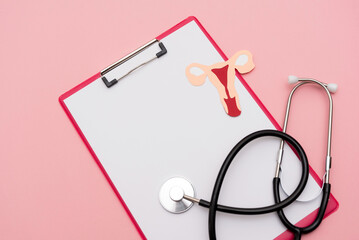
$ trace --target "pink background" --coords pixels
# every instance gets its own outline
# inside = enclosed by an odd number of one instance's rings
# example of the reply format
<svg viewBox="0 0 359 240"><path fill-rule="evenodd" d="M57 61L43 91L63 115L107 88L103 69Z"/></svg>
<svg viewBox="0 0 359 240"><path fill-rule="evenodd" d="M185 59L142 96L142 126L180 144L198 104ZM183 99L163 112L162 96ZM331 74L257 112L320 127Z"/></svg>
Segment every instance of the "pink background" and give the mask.
<svg viewBox="0 0 359 240"><path fill-rule="evenodd" d="M256 69L244 77L280 124L284 116L285 104L290 88L285 82L288 74L313 77L326 82L337 82L340 90L334 95L333 158L331 175L332 192L340 204L339 210L327 218L318 230L302 239L356 239L359 232L357 221L359 214L357 205L359 194L358 160L359 148L355 145L358 141L358 111L355 105L359 99L357 91L359 86L354 70L358 67L359 51L359 1L238 1L85 1L6 1L0 0L0 68L2 79L0 83L0 209L0 239L140 239L115 194L65 114L58 102L58 96L190 15L195 15L226 54L230 56L240 49L248 49L253 53ZM295 110L291 116L289 132L301 142L306 150L312 166L321 176L324 172L326 127L327 123L327 100L325 94L317 88L308 87L298 92L294 100Z"/></svg>

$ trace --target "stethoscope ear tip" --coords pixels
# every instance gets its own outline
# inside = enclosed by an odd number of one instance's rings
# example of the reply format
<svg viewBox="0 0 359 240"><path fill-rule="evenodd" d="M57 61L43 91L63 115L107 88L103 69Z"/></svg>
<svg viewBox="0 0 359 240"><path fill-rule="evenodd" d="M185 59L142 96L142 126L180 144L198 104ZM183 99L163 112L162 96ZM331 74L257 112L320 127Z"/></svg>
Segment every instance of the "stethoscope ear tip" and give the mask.
<svg viewBox="0 0 359 240"><path fill-rule="evenodd" d="M288 78L288 83L290 84L294 84L298 82L299 80L299 78L298 77L293 75L289 75Z"/></svg>
<svg viewBox="0 0 359 240"><path fill-rule="evenodd" d="M337 91L338 87L338 85L333 83L329 83L328 85L327 83L327 88L331 93L335 93Z"/></svg>

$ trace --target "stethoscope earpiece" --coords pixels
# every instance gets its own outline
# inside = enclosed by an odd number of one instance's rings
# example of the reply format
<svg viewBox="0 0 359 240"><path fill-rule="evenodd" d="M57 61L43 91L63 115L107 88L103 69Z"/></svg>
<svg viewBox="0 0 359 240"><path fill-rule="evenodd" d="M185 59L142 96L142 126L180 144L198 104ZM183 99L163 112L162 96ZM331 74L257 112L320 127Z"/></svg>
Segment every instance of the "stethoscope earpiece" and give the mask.
<svg viewBox="0 0 359 240"><path fill-rule="evenodd" d="M294 84L298 82L299 80L299 78L298 77L293 75L289 75L288 78L288 83L290 84Z"/></svg>
<svg viewBox="0 0 359 240"><path fill-rule="evenodd" d="M338 87L338 85L334 83L328 83L330 84L326 84L328 85L326 86L328 90L332 93L335 93L337 91Z"/></svg>

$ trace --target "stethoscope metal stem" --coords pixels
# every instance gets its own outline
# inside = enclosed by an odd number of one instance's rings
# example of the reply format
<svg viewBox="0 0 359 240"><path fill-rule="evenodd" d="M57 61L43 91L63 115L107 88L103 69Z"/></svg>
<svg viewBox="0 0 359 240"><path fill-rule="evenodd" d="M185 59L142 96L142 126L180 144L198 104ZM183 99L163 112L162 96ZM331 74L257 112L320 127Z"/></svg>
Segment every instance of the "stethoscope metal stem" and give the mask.
<svg viewBox="0 0 359 240"><path fill-rule="evenodd" d="M199 203L200 201L201 200L190 196L184 195L183 198L187 200L195 203Z"/></svg>
<svg viewBox="0 0 359 240"><path fill-rule="evenodd" d="M329 183L329 176L331 165L331 150L332 132L333 110L333 102L331 94L328 88L328 84L321 82L311 78L301 78L297 80L300 82L293 88L289 95L287 105L286 111L285 118L282 131L285 133L287 129L288 122L290 111L292 99L294 92L301 86L309 83L313 83L318 85L322 87L326 92L328 96L329 102L329 111L328 126L327 147L327 151L325 169L325 175L324 180L323 178L324 183ZM280 168L283 156L284 142L282 139L281 141L278 153L277 164L276 168L275 177L279 177L280 172Z"/></svg>

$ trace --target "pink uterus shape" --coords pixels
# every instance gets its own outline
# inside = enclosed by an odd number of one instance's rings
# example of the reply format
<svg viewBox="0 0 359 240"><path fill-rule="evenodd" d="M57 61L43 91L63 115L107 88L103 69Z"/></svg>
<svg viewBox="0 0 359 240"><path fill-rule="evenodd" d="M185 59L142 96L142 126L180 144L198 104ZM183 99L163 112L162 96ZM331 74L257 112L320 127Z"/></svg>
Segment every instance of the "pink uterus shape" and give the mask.
<svg viewBox="0 0 359 240"><path fill-rule="evenodd" d="M235 79L236 69L242 74L250 72L255 66L252 59L252 55L249 51L243 50L238 52L228 60L224 62L220 62L212 65L205 65L197 63L193 63L186 67L186 74L188 79L191 84L195 86L199 86L203 84L206 80L208 76L208 78L212 84L217 90L223 107L225 111L228 115L232 117L236 117L241 114L241 110L239 102L239 97L234 85Z"/></svg>

